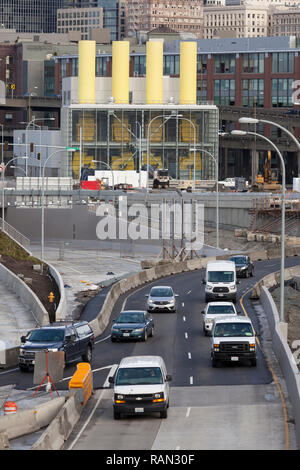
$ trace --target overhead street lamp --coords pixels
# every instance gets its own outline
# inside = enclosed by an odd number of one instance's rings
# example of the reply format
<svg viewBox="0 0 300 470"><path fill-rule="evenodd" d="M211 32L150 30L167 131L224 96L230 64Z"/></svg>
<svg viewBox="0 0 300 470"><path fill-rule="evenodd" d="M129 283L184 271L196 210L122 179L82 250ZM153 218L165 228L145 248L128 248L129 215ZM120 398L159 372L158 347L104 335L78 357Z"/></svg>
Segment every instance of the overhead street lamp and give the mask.
<svg viewBox="0 0 300 470"><path fill-rule="evenodd" d="M190 151L194 151L198 150L207 154L212 158L215 164L216 184L216 246L219 250L219 183L218 178L219 180L218 171L218 161L214 155L210 152L205 149L201 148L193 148L195 149L190 149Z"/></svg>
<svg viewBox="0 0 300 470"><path fill-rule="evenodd" d="M284 323L284 281L285 259L285 206L286 184L286 172L285 163L282 155L278 148L271 140L264 136L258 133L254 132L249 132L237 130L233 130L230 134L239 136L248 135L253 135L261 138L266 141L274 148L277 153L279 157L281 166L282 174L282 192L281 215L281 258L280 281L280 321Z"/></svg>
<svg viewBox="0 0 300 470"><path fill-rule="evenodd" d="M63 151L72 152L76 150L76 148L68 147L60 147L59 149L53 152L48 156L43 165L42 170L42 184L41 205L41 260L42 264L44 261L44 240L45 236L44 211L44 180L45 168L47 164L50 159L51 158L58 153ZM43 264L42 265L41 270L43 270Z"/></svg>
<svg viewBox="0 0 300 470"><path fill-rule="evenodd" d="M263 123L271 125L279 128L287 134L288 134L290 138L294 141L299 152L300 150L300 144L298 140L289 130L275 122L267 120L259 119L248 117L241 117L243 118L239 118L238 122L242 124L254 124Z"/></svg>

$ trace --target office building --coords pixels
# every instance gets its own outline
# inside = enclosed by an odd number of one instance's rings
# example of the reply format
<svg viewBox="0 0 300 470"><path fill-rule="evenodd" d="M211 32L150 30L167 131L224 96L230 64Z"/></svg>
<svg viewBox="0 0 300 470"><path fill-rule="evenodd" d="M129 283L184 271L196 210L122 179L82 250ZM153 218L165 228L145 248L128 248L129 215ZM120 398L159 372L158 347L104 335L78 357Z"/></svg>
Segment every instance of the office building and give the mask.
<svg viewBox="0 0 300 470"><path fill-rule="evenodd" d="M63 0L0 0L0 24L5 28L10 29L14 29L18 32L47 33L56 32L56 19L57 9L61 7Z"/></svg>

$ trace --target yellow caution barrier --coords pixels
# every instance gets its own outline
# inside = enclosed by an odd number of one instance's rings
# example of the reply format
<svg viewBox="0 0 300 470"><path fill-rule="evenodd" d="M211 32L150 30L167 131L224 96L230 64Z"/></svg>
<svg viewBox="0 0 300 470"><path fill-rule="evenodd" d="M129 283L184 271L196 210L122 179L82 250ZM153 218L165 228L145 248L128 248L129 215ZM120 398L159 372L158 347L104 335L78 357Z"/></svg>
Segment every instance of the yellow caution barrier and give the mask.
<svg viewBox="0 0 300 470"><path fill-rule="evenodd" d="M71 379L69 383L69 389L82 389L81 402L84 407L93 392L93 380L91 367L89 363L77 363L77 369L75 373Z"/></svg>

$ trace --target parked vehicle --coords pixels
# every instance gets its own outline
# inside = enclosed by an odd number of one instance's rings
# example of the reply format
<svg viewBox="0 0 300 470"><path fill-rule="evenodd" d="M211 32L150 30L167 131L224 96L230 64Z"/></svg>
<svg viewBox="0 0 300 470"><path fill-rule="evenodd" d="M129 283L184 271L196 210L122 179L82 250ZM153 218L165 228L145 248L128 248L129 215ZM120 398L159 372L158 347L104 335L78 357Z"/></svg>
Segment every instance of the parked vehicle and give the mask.
<svg viewBox="0 0 300 470"><path fill-rule="evenodd" d="M147 341L148 336L153 337L154 331L154 323L153 319L150 314L146 311L133 310L131 311L122 311L119 316L114 322L112 326L111 333L111 342L134 339L137 340Z"/></svg>
<svg viewBox="0 0 300 470"><path fill-rule="evenodd" d="M202 312L203 316L203 331L205 335L211 334L214 322L217 317L227 318L229 316L237 316L237 312L235 307L233 303L229 302L209 302L205 308Z"/></svg>
<svg viewBox="0 0 300 470"><path fill-rule="evenodd" d="M236 302L237 288L237 283L239 283L236 278L236 270L234 261L222 260L218 260L207 263L205 279L202 280L202 283L205 284L205 301L206 303L213 300L228 300Z"/></svg>
<svg viewBox="0 0 300 470"><path fill-rule="evenodd" d="M114 385L113 409L114 419L120 419L122 415L134 415L147 414L155 412L159 412L161 418L167 418L167 409L169 406L169 383L173 378L168 375L164 361L160 356L153 356L136 356L126 357L122 359L118 367L115 378L109 376L109 382Z"/></svg>
<svg viewBox="0 0 300 470"><path fill-rule="evenodd" d="M56 323L32 330L25 336L21 336L21 344L19 355L19 368L23 371L33 367L35 363L35 353L42 350L61 351L65 351L65 364L81 358L85 362L91 362L92 358L92 351L94 347L94 334L87 321L82 321L71 324Z"/></svg>
<svg viewBox="0 0 300 470"><path fill-rule="evenodd" d="M228 317L223 319L219 317L215 319L212 333L211 350L212 367L216 367L219 362L240 362L244 360L249 360L252 366L256 366L257 362L256 353L255 335L252 324L250 319L245 317Z"/></svg>
<svg viewBox="0 0 300 470"><path fill-rule="evenodd" d="M254 275L254 265L249 256L247 255L234 255L229 258L229 260L233 261L235 264L237 277L246 277L248 278L249 276L253 277Z"/></svg>
<svg viewBox="0 0 300 470"><path fill-rule="evenodd" d="M154 170L153 179L153 188L169 188L170 178L168 170L169 169L156 169Z"/></svg>
<svg viewBox="0 0 300 470"><path fill-rule="evenodd" d="M178 295L174 293L172 287L168 286L155 286L151 288L150 294L146 294L147 300L147 310L155 312L155 311L159 311L159 312L163 311L176 312L176 298Z"/></svg>

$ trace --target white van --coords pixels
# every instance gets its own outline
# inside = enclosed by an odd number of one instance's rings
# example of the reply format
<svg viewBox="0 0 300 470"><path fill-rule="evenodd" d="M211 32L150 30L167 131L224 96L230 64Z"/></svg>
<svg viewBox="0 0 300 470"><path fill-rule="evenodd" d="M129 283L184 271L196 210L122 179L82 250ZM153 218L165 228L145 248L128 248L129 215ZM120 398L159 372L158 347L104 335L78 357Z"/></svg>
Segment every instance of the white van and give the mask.
<svg viewBox="0 0 300 470"><path fill-rule="evenodd" d="M236 302L237 288L237 284L240 281L237 281L235 264L233 261L223 260L218 260L216 261L208 262L206 269L206 275L202 282L205 284L205 301L206 303L213 300L229 300L235 303Z"/></svg>
<svg viewBox="0 0 300 470"><path fill-rule="evenodd" d="M109 376L109 382L114 384L114 392L113 403L114 419L120 419L122 414L127 415L135 415L146 414L154 412L159 412L161 418L167 418L167 409L169 406L169 382L173 379L167 373L165 364L163 360L160 356L134 356L122 358L116 373L115 379Z"/></svg>
<svg viewBox="0 0 300 470"><path fill-rule="evenodd" d="M247 317L228 317L223 319L219 317L215 319L212 333L211 350L212 367L216 367L219 362L240 362L244 360L249 360L252 366L256 366L257 362L256 355L256 347L255 334L251 320Z"/></svg>

